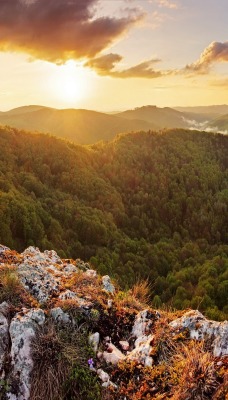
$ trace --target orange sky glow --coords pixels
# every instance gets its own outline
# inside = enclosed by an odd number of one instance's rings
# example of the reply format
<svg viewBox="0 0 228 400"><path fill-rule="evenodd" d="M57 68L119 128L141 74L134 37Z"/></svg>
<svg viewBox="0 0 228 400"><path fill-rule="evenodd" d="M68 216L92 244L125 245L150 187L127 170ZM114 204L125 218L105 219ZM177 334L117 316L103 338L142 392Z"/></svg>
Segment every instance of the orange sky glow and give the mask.
<svg viewBox="0 0 228 400"><path fill-rule="evenodd" d="M228 4L226 0L59 0L0 0L0 69L1 75L0 98L0 110L4 111L21 105L38 104L59 108L84 108L105 111L116 111L149 104L160 106L182 106L220 104L228 103L228 33L227 26Z"/></svg>

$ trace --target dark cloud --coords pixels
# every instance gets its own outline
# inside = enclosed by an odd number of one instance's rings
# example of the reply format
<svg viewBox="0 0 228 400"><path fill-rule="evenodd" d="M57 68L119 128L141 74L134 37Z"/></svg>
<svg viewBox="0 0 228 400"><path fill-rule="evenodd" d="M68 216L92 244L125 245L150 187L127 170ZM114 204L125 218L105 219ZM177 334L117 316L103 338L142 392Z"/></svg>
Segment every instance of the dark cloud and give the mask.
<svg viewBox="0 0 228 400"><path fill-rule="evenodd" d="M84 65L92 68L96 70L99 75L116 77L119 78L156 78L168 73L154 70L153 65L162 60L156 59L152 59L141 63L129 68L118 71L114 70L116 64L122 60L122 56L115 54L111 53L94 59L92 59Z"/></svg>
<svg viewBox="0 0 228 400"><path fill-rule="evenodd" d="M134 10L128 11L128 15L122 18L108 17L104 17L96 18L95 7L100 2L97 0L0 0L0 51L19 51L27 53L33 57L57 63L63 62L69 59L93 58L112 43L116 39L122 35L133 25L142 19L142 14Z"/></svg>
<svg viewBox="0 0 228 400"><path fill-rule="evenodd" d="M185 71L203 74L208 72L211 65L217 62L227 62L228 60L228 41L222 43L220 42L216 42L214 41L207 47L204 50L197 61L185 67Z"/></svg>

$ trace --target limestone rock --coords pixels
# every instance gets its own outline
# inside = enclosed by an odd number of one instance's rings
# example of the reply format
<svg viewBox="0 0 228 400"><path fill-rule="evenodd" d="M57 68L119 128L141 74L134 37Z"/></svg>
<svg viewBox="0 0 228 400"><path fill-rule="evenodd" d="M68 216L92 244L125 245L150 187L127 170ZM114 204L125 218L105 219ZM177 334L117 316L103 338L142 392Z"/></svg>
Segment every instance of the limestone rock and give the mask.
<svg viewBox="0 0 228 400"><path fill-rule="evenodd" d="M75 265L71 264L67 264L63 269L63 271L65 274L70 276L71 275L75 273L78 273L79 271L79 267L78 269Z"/></svg>
<svg viewBox="0 0 228 400"><path fill-rule="evenodd" d="M129 344L127 341L119 341L119 343L122 349L125 351L129 350L130 345Z"/></svg>
<svg viewBox="0 0 228 400"><path fill-rule="evenodd" d="M114 293L115 292L115 288L113 284L112 284L109 276L107 275L106 275L102 277L102 281L104 290L110 293Z"/></svg>
<svg viewBox="0 0 228 400"><path fill-rule="evenodd" d="M78 296L77 295L75 292L68 290L67 290L62 293L61 294L59 297L60 300L74 300L78 305L78 307L83 309L88 310L91 306L92 308L92 303L86 300L85 299Z"/></svg>
<svg viewBox="0 0 228 400"><path fill-rule="evenodd" d="M63 311L60 307L57 307L52 309L51 308L50 313L51 317L58 323L67 324L71 323L71 320L69 315Z"/></svg>
<svg viewBox="0 0 228 400"><path fill-rule="evenodd" d="M16 393L16 400L28 400L30 392L30 377L33 366L33 361L31 357L31 340L36 336L37 327L43 325L46 317L42 309L32 309L29 311L24 308L23 312L19 313L12 319L9 330L11 342L11 359L12 368L11 379L13 378L17 383L17 393L11 392L7 394L7 399L12 399Z"/></svg>
<svg viewBox="0 0 228 400"><path fill-rule="evenodd" d="M192 310L185 313L182 317L175 320L170 323L170 327L171 326L175 332L180 332L184 330L184 329L188 329L190 334L190 338L198 340L206 339L211 338L213 341L212 345L213 349L214 356L219 357L228 354L228 321L220 322L212 321L207 319L197 310Z"/></svg>
<svg viewBox="0 0 228 400"><path fill-rule="evenodd" d="M150 328L152 324L151 317L151 316L148 310L147 309L138 313L135 319L134 325L132 331L132 336L136 338L139 338L145 335L150 332Z"/></svg>
<svg viewBox="0 0 228 400"><path fill-rule="evenodd" d="M9 327L8 321L5 315L4 310L4 304L3 302L0 306L0 372L1 372L4 362L5 356L9 343L9 337L8 333ZM3 308L2 306L3 304Z"/></svg>
<svg viewBox="0 0 228 400"><path fill-rule="evenodd" d="M101 382L106 382L110 380L110 376L107 374L109 373L107 373L101 369L98 369L97 372L98 377L103 381Z"/></svg>
<svg viewBox="0 0 228 400"><path fill-rule="evenodd" d="M59 297L60 300L64 300L73 299L79 298L78 297L73 291L67 290L62 293L61 294Z"/></svg>
<svg viewBox="0 0 228 400"><path fill-rule="evenodd" d="M97 272L96 271L92 269L89 269L85 271L85 274L90 277L95 278L97 276Z"/></svg>
<svg viewBox="0 0 228 400"><path fill-rule="evenodd" d="M21 281L26 290L32 294L41 304L45 303L52 295L59 292L60 281L54 277L50 272L46 271L44 267L37 262L31 265L31 262L26 262L26 261L18 266L18 272Z"/></svg>
<svg viewBox="0 0 228 400"><path fill-rule="evenodd" d="M103 357L106 362L106 363L110 363L114 365L118 364L118 362L125 359L126 358L122 352L118 349L117 348L114 344L110 343L109 343L107 347L107 350L109 351L104 351L103 353Z"/></svg>
<svg viewBox="0 0 228 400"><path fill-rule="evenodd" d="M99 332L95 332L95 333L89 335L89 343L93 349L95 353L97 352L100 339L100 335Z"/></svg>
<svg viewBox="0 0 228 400"><path fill-rule="evenodd" d="M136 361L140 362L146 366L151 366L153 362L152 358L149 356L151 352L154 335L150 334L152 322L151 320L151 316L148 310L144 310L138 313L136 317L134 325L132 331L132 336L136 338L134 345L134 349L127 355L128 359L136 360Z"/></svg>

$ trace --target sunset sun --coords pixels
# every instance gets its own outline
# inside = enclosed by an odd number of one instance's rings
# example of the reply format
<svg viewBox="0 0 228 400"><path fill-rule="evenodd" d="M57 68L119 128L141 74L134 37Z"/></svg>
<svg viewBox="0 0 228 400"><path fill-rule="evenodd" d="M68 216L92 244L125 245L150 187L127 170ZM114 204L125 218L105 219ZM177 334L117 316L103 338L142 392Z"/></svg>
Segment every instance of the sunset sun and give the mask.
<svg viewBox="0 0 228 400"><path fill-rule="evenodd" d="M85 74L83 67L76 65L74 61L69 61L64 65L58 66L54 66L55 70L49 81L49 87L50 91L57 99L61 100L67 104L75 104L87 96L88 92L88 86Z"/></svg>

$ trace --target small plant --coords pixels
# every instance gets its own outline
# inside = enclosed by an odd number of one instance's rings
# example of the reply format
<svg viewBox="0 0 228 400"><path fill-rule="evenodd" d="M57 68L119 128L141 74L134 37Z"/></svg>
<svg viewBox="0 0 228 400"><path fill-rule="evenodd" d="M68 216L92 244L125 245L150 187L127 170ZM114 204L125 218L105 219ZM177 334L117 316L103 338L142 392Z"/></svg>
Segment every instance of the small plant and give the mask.
<svg viewBox="0 0 228 400"><path fill-rule="evenodd" d="M97 400L101 400L101 388L97 376L93 374L90 370L90 368L79 365L75 365L73 369L69 378L65 384L64 391L65 389L65 394L64 399L70 399Z"/></svg>

